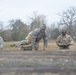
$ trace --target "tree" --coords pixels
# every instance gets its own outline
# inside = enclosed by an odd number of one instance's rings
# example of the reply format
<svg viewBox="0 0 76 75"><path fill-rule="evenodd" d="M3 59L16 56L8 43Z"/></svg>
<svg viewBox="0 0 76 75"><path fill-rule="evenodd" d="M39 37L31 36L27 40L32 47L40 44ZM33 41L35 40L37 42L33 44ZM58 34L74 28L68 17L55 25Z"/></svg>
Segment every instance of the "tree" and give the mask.
<svg viewBox="0 0 76 75"><path fill-rule="evenodd" d="M46 24L46 16L44 15L38 15L37 12L34 12L32 17L30 17L31 21L30 27L31 29L32 30L41 26L41 24Z"/></svg>
<svg viewBox="0 0 76 75"><path fill-rule="evenodd" d="M55 39L59 36L60 32L59 28L57 27L57 23L52 23L48 28L47 26L47 30L49 39Z"/></svg>
<svg viewBox="0 0 76 75"><path fill-rule="evenodd" d="M74 7L69 8L67 11L64 11L60 14L59 15L61 20L60 20L59 24L60 26L63 25L67 27L70 35L72 35L73 31L73 27L74 23L76 20L76 8Z"/></svg>
<svg viewBox="0 0 76 75"><path fill-rule="evenodd" d="M76 39L76 22L74 23L73 32L74 30L73 37L75 41Z"/></svg>
<svg viewBox="0 0 76 75"><path fill-rule="evenodd" d="M48 28L47 26L47 30L49 39L53 38L52 37L52 31L53 31L55 27L55 23L52 23Z"/></svg>
<svg viewBox="0 0 76 75"><path fill-rule="evenodd" d="M23 23L19 18L18 20L12 21L14 20L10 21L10 26L12 35L11 36L14 41L21 40L25 38L28 32L28 30L29 30L27 25Z"/></svg>
<svg viewBox="0 0 76 75"><path fill-rule="evenodd" d="M11 41L11 34L10 30L5 30L1 32L0 33L0 34L4 41Z"/></svg>
<svg viewBox="0 0 76 75"><path fill-rule="evenodd" d="M56 28L52 30L51 35L52 40L53 39L57 39L57 38L60 34L59 30L60 29Z"/></svg>

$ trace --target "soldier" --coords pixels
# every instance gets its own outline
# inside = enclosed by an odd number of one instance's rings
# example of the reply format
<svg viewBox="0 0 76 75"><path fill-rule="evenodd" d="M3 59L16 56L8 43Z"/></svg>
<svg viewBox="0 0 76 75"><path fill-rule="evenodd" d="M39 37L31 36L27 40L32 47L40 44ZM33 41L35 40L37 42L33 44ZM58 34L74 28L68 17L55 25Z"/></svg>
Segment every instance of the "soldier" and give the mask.
<svg viewBox="0 0 76 75"><path fill-rule="evenodd" d="M4 42L2 37L0 37L0 49L2 49L4 45Z"/></svg>
<svg viewBox="0 0 76 75"><path fill-rule="evenodd" d="M19 46L23 44L27 45L31 44L32 48L32 50L38 50L39 46L39 42L42 38L44 43L43 50L46 50L47 46L47 41L48 39L47 34L45 28L46 30L46 25L44 23L43 26L42 24L40 28L37 28L30 32L26 38L24 39L26 40L23 40L12 45L10 46Z"/></svg>
<svg viewBox="0 0 76 75"><path fill-rule="evenodd" d="M62 32L62 34L57 38L56 43L61 49L68 49L70 45L73 45L73 40L71 36L67 34L67 31L63 29Z"/></svg>

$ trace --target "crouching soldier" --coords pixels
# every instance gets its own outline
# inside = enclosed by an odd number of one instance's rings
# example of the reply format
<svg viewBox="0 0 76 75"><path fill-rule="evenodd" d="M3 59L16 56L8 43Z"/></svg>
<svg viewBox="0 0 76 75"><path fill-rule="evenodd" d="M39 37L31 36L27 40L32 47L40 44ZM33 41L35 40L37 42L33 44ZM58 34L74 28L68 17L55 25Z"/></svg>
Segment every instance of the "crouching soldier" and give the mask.
<svg viewBox="0 0 76 75"><path fill-rule="evenodd" d="M12 45L10 46L19 46L23 44L27 45L31 44L32 48L32 50L38 50L39 46L39 42L42 38L44 43L43 50L46 50L47 46L47 41L48 39L46 31L46 27L44 23L40 28L36 28L35 30L31 31L25 39L26 40L23 40Z"/></svg>
<svg viewBox="0 0 76 75"><path fill-rule="evenodd" d="M4 42L2 37L0 37L0 49L2 49L4 45Z"/></svg>
<svg viewBox="0 0 76 75"><path fill-rule="evenodd" d="M67 31L66 30L62 30L62 34L57 38L56 43L61 49L68 49L70 45L73 45L73 40L71 36L67 34Z"/></svg>

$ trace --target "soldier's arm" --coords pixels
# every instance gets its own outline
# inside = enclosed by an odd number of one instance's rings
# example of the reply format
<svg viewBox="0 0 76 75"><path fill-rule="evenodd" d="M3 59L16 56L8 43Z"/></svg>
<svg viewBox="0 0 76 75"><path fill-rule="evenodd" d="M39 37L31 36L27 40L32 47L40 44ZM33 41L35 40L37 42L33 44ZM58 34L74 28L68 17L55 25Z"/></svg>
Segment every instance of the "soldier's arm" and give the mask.
<svg viewBox="0 0 76 75"><path fill-rule="evenodd" d="M58 36L56 40L56 44L60 47L65 45L62 43L61 43L60 39L61 41L61 36Z"/></svg>
<svg viewBox="0 0 76 75"><path fill-rule="evenodd" d="M32 37L31 44L33 49L35 49L36 45L36 41L35 43L37 36L38 32L39 31L35 30L32 35Z"/></svg>
<svg viewBox="0 0 76 75"><path fill-rule="evenodd" d="M3 46L4 42L4 41L2 37L0 38Z"/></svg>
<svg viewBox="0 0 76 75"><path fill-rule="evenodd" d="M72 37L70 35L69 38L69 44L72 45L73 45L74 42Z"/></svg>
<svg viewBox="0 0 76 75"><path fill-rule="evenodd" d="M58 38L57 36L56 43L58 46L61 45L60 39L60 35Z"/></svg>
<svg viewBox="0 0 76 75"><path fill-rule="evenodd" d="M48 42L48 36L46 31L44 38L43 36L44 47L43 45L44 49L47 48Z"/></svg>

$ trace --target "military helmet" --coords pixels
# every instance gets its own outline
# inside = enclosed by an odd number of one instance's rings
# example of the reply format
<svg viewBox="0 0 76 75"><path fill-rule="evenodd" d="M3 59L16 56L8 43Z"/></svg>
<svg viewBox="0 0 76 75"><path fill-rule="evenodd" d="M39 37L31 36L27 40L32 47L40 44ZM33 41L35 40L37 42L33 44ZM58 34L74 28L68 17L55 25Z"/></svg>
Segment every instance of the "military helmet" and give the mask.
<svg viewBox="0 0 76 75"><path fill-rule="evenodd" d="M67 30L66 29L62 29L61 33L62 32L68 33L67 32Z"/></svg>
<svg viewBox="0 0 76 75"><path fill-rule="evenodd" d="M46 29L46 25L44 24L42 24L40 28L42 29Z"/></svg>

